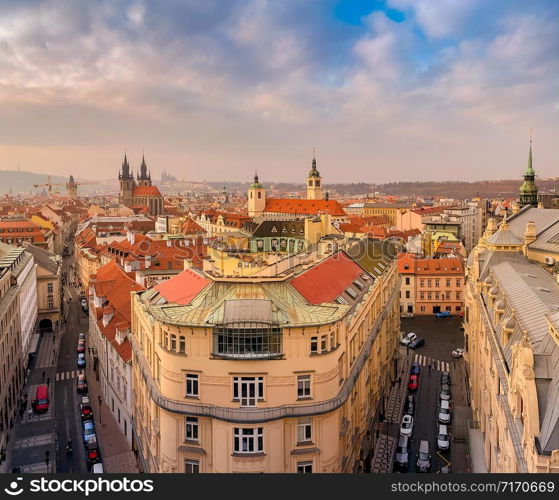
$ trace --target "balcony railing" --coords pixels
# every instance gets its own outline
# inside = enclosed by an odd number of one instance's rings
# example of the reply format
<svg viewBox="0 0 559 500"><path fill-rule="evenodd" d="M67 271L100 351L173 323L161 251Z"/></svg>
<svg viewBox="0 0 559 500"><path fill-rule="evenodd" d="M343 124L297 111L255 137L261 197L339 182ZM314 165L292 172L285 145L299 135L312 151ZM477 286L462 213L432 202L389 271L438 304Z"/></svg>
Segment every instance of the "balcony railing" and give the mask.
<svg viewBox="0 0 559 500"><path fill-rule="evenodd" d="M392 305L393 301L399 298L399 287L395 286L388 298L384 308L377 317L353 366L348 377L344 382L336 396L326 401L301 405L285 405L267 408L230 408L206 404L196 404L175 400L162 395L159 388L153 379L150 370L140 346L134 335L130 335L129 339L134 353L133 362L137 364L148 389L150 397L160 408L174 413L205 417L209 417L228 422L250 424L267 422L284 418L312 416L331 412L342 406L350 395L378 334L382 326L384 319L388 317L387 311Z"/></svg>

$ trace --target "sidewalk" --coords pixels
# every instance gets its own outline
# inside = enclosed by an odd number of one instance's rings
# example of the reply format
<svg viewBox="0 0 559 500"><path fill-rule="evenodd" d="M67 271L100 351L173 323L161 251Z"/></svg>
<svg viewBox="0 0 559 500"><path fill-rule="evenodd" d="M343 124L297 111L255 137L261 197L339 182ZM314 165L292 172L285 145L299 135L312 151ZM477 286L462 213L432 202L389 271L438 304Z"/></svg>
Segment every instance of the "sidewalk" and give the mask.
<svg viewBox="0 0 559 500"><path fill-rule="evenodd" d="M136 458L130 447L117 422L106 403L100 390L100 383L96 379L96 375L92 368L89 362L86 368L89 396L92 404L97 436L103 464L104 472L117 473L135 473L139 472ZM101 409L99 406L99 396L101 395L102 400Z"/></svg>
<svg viewBox="0 0 559 500"><path fill-rule="evenodd" d="M392 388L390 393L385 417L387 421L379 423L377 431L379 434L371 462L371 473L391 473L393 468L393 459L397 442L397 438L399 431L399 426L404 404L404 396L407 390L407 378L411 357L406 348L399 347L398 372L398 378Z"/></svg>

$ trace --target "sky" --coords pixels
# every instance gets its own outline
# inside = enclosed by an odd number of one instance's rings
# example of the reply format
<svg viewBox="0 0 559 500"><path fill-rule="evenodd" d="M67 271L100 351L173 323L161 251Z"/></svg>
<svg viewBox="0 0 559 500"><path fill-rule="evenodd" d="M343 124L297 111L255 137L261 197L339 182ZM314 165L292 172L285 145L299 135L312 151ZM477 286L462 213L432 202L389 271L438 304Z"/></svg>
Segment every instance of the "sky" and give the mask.
<svg viewBox="0 0 559 500"><path fill-rule="evenodd" d="M134 171L138 170L143 153L155 179L163 169L184 180L249 180L257 169L261 180L303 182L310 168L313 146L324 182L385 182L415 180L467 180L520 178L526 165L530 134L533 127L534 168L540 177L559 176L559 1L550 0L147 0L0 0L0 170L17 169L95 179L116 177L125 150Z"/></svg>

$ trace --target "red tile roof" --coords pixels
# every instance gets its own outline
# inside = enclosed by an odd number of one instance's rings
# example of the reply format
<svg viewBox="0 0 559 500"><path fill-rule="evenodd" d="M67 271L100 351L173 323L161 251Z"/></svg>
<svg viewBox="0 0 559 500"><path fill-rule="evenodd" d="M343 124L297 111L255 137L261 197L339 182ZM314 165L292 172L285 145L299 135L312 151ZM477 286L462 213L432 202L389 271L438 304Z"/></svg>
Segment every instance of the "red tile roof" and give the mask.
<svg viewBox="0 0 559 500"><path fill-rule="evenodd" d="M338 252L291 280L291 285L311 304L331 303L349 287L353 281L359 277L365 271L343 252Z"/></svg>
<svg viewBox="0 0 559 500"><path fill-rule="evenodd" d="M449 274L464 275L464 267L462 259L458 258L439 258L437 259L423 259L415 261L415 274L420 275L445 275Z"/></svg>
<svg viewBox="0 0 559 500"><path fill-rule="evenodd" d="M288 213L308 215L314 215L324 213L334 216L345 216L347 215L337 200L318 200L296 199L278 199L270 198L266 199L265 212L280 213Z"/></svg>
<svg viewBox="0 0 559 500"><path fill-rule="evenodd" d="M159 190L156 186L137 186L133 188L132 196L141 196L156 197L160 197L162 196Z"/></svg>
<svg viewBox="0 0 559 500"><path fill-rule="evenodd" d="M160 294L164 298L169 302L183 305L187 305L212 281L187 268L181 273L158 285L155 288Z"/></svg>
<svg viewBox="0 0 559 500"><path fill-rule="evenodd" d="M404 252L398 254L397 261L398 272L401 274L414 274L414 264L418 257L415 254Z"/></svg>

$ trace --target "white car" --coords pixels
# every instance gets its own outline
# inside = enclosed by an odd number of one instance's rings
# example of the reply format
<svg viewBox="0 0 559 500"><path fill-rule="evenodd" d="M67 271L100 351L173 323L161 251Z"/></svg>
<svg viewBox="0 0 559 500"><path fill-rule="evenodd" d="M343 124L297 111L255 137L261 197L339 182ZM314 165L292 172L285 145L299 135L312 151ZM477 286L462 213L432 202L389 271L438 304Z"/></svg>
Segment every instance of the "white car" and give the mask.
<svg viewBox="0 0 559 500"><path fill-rule="evenodd" d="M437 444L438 449L441 450L448 450L450 446L450 442L449 438L448 429L447 425L438 425Z"/></svg>
<svg viewBox="0 0 559 500"><path fill-rule="evenodd" d="M402 420L400 430L400 435L405 436L411 436L413 430L414 422L413 416L407 414L402 417Z"/></svg>
<svg viewBox="0 0 559 500"><path fill-rule="evenodd" d="M82 298L81 301L81 306L84 308L88 307L87 306L87 300L84 298Z"/></svg>
<svg viewBox="0 0 559 500"><path fill-rule="evenodd" d="M417 339L417 335L415 333L411 332L406 334L405 335L402 339L401 338L400 344L406 346L408 345L412 342Z"/></svg>
<svg viewBox="0 0 559 500"><path fill-rule="evenodd" d="M448 400L441 400L440 403L438 415L438 419L439 423L444 424L450 424L451 420L451 408Z"/></svg>
<svg viewBox="0 0 559 500"><path fill-rule="evenodd" d="M92 467L91 472L94 473L104 473L103 466L101 462L97 463L95 463Z"/></svg>
<svg viewBox="0 0 559 500"><path fill-rule="evenodd" d="M457 359L462 357L463 355L464 349L462 348L457 348L452 351L452 357Z"/></svg>

